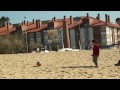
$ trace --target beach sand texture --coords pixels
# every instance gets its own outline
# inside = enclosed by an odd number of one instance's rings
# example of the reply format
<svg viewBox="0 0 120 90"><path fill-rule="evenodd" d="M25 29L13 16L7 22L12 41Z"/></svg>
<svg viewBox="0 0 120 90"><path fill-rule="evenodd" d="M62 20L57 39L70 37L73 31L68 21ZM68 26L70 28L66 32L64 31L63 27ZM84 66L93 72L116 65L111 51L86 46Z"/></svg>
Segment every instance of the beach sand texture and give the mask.
<svg viewBox="0 0 120 90"><path fill-rule="evenodd" d="M98 62L99 64L99 68L95 68L94 66L95 66L92 60L91 54L92 56L92 50L87 50L73 51L59 52L41 53L20 54L1 54L0 57L0 79L119 79L120 77L120 66L118 66L118 67L113 64L116 64L120 58L120 54L118 49L112 49L107 50L100 50L100 54ZM38 61L42 63L42 65L38 67L36 67L36 62L38 62Z"/></svg>

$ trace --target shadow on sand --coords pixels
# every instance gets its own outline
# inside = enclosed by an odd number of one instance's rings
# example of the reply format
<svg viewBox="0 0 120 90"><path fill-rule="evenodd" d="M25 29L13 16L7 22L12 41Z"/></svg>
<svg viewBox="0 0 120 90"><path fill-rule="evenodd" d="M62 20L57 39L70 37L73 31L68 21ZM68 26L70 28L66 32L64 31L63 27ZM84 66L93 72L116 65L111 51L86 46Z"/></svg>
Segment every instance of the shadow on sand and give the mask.
<svg viewBox="0 0 120 90"><path fill-rule="evenodd" d="M96 68L96 66L70 66L68 67L61 67L64 68Z"/></svg>
<svg viewBox="0 0 120 90"><path fill-rule="evenodd" d="M32 66L35 67L41 67L39 66Z"/></svg>

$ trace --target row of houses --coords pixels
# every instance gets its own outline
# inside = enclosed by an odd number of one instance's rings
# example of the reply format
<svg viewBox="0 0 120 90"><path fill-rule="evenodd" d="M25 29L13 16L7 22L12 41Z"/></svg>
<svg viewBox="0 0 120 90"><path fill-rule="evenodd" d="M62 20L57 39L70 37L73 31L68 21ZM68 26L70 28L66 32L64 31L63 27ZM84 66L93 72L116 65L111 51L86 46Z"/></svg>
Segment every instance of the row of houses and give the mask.
<svg viewBox="0 0 120 90"><path fill-rule="evenodd" d="M71 16L68 18L67 19L65 15L62 19L57 19L56 17L52 18L52 20L45 21L37 20L33 20L32 22L24 21L21 23L17 25L11 25L8 23L6 23L4 27L0 28L0 36L3 36L9 34L16 34L20 37L21 37L22 39L24 34L28 43L28 44L32 42L39 43L41 46L41 44L44 46L52 46L56 45L60 47L78 49L85 49L89 46L87 45L91 45L91 41L94 39L96 39L100 45L101 46L107 46L111 45L116 44L119 42L120 42L120 26L116 24L112 24L110 21L110 16L106 14L105 15L105 20L101 20L100 18L100 14L98 14L96 18L89 16L88 12L86 15L86 16L77 17L73 17Z"/></svg>

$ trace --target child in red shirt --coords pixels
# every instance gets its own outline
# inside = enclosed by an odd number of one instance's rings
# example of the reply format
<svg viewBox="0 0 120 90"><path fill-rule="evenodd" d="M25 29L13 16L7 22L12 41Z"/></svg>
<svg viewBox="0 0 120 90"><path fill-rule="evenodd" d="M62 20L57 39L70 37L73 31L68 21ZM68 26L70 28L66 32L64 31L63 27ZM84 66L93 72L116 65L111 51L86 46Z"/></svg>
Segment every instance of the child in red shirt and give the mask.
<svg viewBox="0 0 120 90"><path fill-rule="evenodd" d="M98 63L97 62L99 54L99 46L96 40L92 40L93 48L93 56L92 54L93 58L93 62L95 63L96 67L98 67Z"/></svg>

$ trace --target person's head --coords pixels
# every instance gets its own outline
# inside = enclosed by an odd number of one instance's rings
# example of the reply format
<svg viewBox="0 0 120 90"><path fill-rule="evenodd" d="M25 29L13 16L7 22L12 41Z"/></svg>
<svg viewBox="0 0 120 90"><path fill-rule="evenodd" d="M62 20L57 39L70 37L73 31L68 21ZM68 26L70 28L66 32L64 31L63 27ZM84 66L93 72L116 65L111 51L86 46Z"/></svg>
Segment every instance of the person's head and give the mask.
<svg viewBox="0 0 120 90"><path fill-rule="evenodd" d="M116 18L116 22L119 26L120 24L120 18Z"/></svg>
<svg viewBox="0 0 120 90"><path fill-rule="evenodd" d="M97 40L92 40L92 44L94 45L98 43Z"/></svg>

